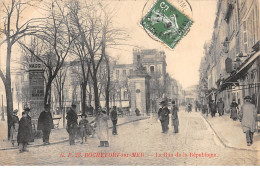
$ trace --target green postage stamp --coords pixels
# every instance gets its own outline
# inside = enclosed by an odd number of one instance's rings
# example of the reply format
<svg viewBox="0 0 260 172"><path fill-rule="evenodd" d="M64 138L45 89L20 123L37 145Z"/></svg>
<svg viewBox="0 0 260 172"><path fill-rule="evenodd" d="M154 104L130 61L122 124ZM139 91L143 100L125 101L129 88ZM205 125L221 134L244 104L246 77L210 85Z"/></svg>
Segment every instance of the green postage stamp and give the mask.
<svg viewBox="0 0 260 172"><path fill-rule="evenodd" d="M180 40L186 33L189 29L193 22L193 21L177 9L166 0L157 0L157 1L144 17L142 19L140 23L142 26L156 37L163 42L172 49L173 49Z"/></svg>

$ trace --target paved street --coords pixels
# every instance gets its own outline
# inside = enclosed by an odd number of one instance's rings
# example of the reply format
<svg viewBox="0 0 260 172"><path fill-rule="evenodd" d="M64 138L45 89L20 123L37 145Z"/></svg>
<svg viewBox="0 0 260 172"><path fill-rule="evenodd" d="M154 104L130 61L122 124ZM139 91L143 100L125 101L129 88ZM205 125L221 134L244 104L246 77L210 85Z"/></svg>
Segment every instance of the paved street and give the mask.
<svg viewBox="0 0 260 172"><path fill-rule="evenodd" d="M0 165L257 165L257 152L255 151L238 150L230 148L225 148L219 141L203 118L199 113L187 113L183 111L179 112L180 123L180 134L174 134L170 132L166 134L161 133L161 127L159 121L153 117L149 119L123 125L118 128L119 135L113 137L110 130L110 148L101 148L97 147L99 143L98 138L89 138L88 143L82 145L78 143L74 146L69 146L68 142L64 143L41 147L34 147L29 149L30 152L19 154L17 150L0 151ZM134 153L138 153L139 157L133 157ZM178 151L180 156L175 156ZM186 152L187 157L183 156ZM169 131L172 131L171 126Z"/></svg>

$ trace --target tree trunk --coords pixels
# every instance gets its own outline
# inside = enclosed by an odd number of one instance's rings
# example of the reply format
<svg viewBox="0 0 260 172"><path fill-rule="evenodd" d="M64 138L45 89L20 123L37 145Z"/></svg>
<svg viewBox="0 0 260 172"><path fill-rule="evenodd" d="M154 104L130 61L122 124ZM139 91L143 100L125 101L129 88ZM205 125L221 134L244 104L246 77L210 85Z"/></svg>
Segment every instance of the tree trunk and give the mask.
<svg viewBox="0 0 260 172"><path fill-rule="evenodd" d="M10 138L10 132L12 120L13 108L13 99L12 95L11 80L10 68L11 52L11 47L9 42L7 49L7 53L6 70L6 78L5 89L6 93L7 109L7 116L8 132L8 141Z"/></svg>
<svg viewBox="0 0 260 172"><path fill-rule="evenodd" d="M87 85L86 82L82 82L82 113L85 114L86 110L86 91L87 87L86 89Z"/></svg>
<svg viewBox="0 0 260 172"><path fill-rule="evenodd" d="M109 117L109 99L110 99L109 95L110 81L110 70L109 61L108 58L106 62L107 72L107 82L105 96L106 94L106 104L107 114Z"/></svg>
<svg viewBox="0 0 260 172"><path fill-rule="evenodd" d="M90 83L89 85L89 105L91 105L92 99L92 91Z"/></svg>
<svg viewBox="0 0 260 172"><path fill-rule="evenodd" d="M46 85L45 93L44 100L44 104L50 103L50 102L51 98L50 100L51 94L50 96L51 92L51 81L49 78L48 81Z"/></svg>
<svg viewBox="0 0 260 172"><path fill-rule="evenodd" d="M98 87L97 78L96 71L94 71L93 78L93 85L94 91L95 105L95 109L96 117L98 114L98 106L100 106L99 97L98 91Z"/></svg>

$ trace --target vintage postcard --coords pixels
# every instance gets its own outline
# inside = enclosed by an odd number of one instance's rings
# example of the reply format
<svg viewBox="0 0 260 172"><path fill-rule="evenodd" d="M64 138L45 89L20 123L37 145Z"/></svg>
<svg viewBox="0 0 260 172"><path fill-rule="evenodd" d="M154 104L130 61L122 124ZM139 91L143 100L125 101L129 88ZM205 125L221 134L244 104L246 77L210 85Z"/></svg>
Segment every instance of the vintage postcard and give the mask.
<svg viewBox="0 0 260 172"><path fill-rule="evenodd" d="M260 166L260 161L260 4L260 0L48 0L0 0L0 166L7 166Z"/></svg>

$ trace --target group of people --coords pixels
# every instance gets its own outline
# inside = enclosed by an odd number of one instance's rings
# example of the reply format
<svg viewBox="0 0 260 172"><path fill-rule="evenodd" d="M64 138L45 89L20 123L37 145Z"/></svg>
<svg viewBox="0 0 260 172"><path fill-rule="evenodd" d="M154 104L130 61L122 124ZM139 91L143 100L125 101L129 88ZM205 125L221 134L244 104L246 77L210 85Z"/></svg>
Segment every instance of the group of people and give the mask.
<svg viewBox="0 0 260 172"><path fill-rule="evenodd" d="M230 118L234 120L235 122L238 118L240 120L243 130L243 131L246 135L247 145L250 146L253 144L253 135L257 130L257 111L256 107L253 102L251 97L250 96L246 96L245 98L244 96L244 103L240 110L237 102L233 99L230 106ZM221 97L217 103L217 104L213 101L211 101L209 106L210 108L211 116L214 117L215 117L215 113L218 112L220 117L224 115L224 110L225 106L223 101Z"/></svg>
<svg viewBox="0 0 260 172"><path fill-rule="evenodd" d="M96 123L96 128L99 140L100 140L100 147L109 147L108 136L108 121L109 117L107 115L106 110L99 107L98 110L98 114L93 122L89 122L86 118L88 117L84 113L81 115L81 119L78 124L78 116L76 112L76 105L73 104L68 112L66 117L67 121L67 126L66 128L69 134L69 141L70 145L75 145L76 135L80 136L82 140L82 144L87 142L87 137L89 134L89 132L95 132L93 131L89 131L90 127L88 126L92 123ZM13 111L12 124L11 122L10 139L13 146L15 146L16 141L19 148L20 153L28 151L27 147L28 143L33 141L34 135L32 128L32 123L30 115L29 116L30 111L30 107L25 107L20 120L17 115L18 111L17 109ZM43 144L46 145L50 144L49 140L51 131L54 127L52 115L50 111L50 105L46 104L43 111L40 114L38 120L37 130L42 131ZM113 126L112 134L117 136L117 126L116 128L118 118L116 106L113 107L110 113L110 119L112 120Z"/></svg>
<svg viewBox="0 0 260 172"><path fill-rule="evenodd" d="M84 114L85 113L81 114L81 119L78 125L78 116L76 112L76 105L72 105L71 109L67 112L67 117L66 115L67 123L67 130L69 134L69 139L70 145L75 145L75 141L78 130L82 141L81 143L87 142L87 137L89 132L90 126L91 123L95 123L95 130L97 130L97 134L100 141L100 143L99 147L109 147L108 126L108 121L109 117L107 114L106 109L102 109L100 105L97 111L97 115L94 121L90 122L85 118L88 117ZM116 106L113 106L113 107L110 113L110 119L112 120L113 126L112 134L117 136L117 128L116 128L118 117Z"/></svg>
<svg viewBox="0 0 260 172"><path fill-rule="evenodd" d="M173 99L171 110L167 109L169 108L167 107L168 103L169 102L165 101L160 102L161 107L158 112L158 119L160 120L162 128L162 133L168 133L169 127L169 122L170 118L169 116L170 112L172 114L171 117L172 125L174 128L173 132L176 133L178 133L179 132L178 127L179 126L178 111L179 111L178 106L177 106L175 101Z"/></svg>
<svg viewBox="0 0 260 172"><path fill-rule="evenodd" d="M14 147L16 142L17 142L19 149L19 151L20 153L28 151L27 146L29 142L33 141L32 132L32 125L31 118L29 115L30 109L27 107L25 107L23 113L22 111L22 116L20 120L19 119L17 115L18 111L17 109L13 111L12 122L11 121L10 139L12 144Z"/></svg>

